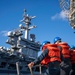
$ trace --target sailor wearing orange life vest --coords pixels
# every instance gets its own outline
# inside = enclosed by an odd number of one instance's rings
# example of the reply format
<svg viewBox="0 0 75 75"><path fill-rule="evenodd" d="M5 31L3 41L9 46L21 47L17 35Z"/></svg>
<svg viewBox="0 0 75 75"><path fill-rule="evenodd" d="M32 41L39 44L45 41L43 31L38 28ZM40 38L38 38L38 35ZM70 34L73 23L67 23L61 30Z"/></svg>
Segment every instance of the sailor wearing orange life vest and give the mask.
<svg viewBox="0 0 75 75"><path fill-rule="evenodd" d="M75 46L73 45L71 45L70 48L71 52L70 50L71 59L72 67L72 71L71 75L75 75Z"/></svg>
<svg viewBox="0 0 75 75"><path fill-rule="evenodd" d="M61 74L59 75L69 75L71 70L71 66L70 55L70 49L69 45L65 42L62 42L60 37L55 37L54 39L54 43L57 44L60 49L61 53L63 57L62 63L60 64L61 68Z"/></svg>
<svg viewBox="0 0 75 75"><path fill-rule="evenodd" d="M45 71L43 75L60 75L60 65L61 61L60 54L60 50L56 47L59 47L55 44L50 44L50 42L48 41L44 41L43 43L42 50L42 54L34 61L28 64L29 67L32 67L37 64L41 63L43 65L47 65L47 69Z"/></svg>

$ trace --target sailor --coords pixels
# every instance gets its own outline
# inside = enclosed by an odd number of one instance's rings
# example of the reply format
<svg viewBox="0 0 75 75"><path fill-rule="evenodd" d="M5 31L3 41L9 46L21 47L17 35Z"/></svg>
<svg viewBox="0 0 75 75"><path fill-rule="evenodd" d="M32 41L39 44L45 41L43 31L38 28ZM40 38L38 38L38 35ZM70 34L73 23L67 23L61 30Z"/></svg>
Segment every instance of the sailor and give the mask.
<svg viewBox="0 0 75 75"><path fill-rule="evenodd" d="M60 65L61 61L60 56L60 52L59 47L58 49L56 44L50 44L50 42L48 41L44 41L42 44L42 52L40 56L35 60L27 65L30 67L34 67L33 66L39 63L40 64L41 63L43 65L47 65L47 68L43 74L44 75L60 75Z"/></svg>
<svg viewBox="0 0 75 75"><path fill-rule="evenodd" d="M61 38L59 37L55 37L54 39L54 43L57 44L60 50L63 57L63 59L60 65L61 69L61 73L60 71L61 74L59 75L69 75L71 70L71 66L70 55L70 47L66 42L62 42Z"/></svg>
<svg viewBox="0 0 75 75"><path fill-rule="evenodd" d="M70 50L71 58L72 67L72 71L71 75L75 75L75 46L73 45L71 45L70 48L71 52Z"/></svg>

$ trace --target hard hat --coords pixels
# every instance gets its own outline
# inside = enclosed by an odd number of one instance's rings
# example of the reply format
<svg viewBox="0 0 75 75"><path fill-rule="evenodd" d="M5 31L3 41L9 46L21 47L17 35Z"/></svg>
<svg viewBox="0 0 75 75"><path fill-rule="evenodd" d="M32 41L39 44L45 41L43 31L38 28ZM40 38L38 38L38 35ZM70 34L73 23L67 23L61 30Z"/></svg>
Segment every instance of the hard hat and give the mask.
<svg viewBox="0 0 75 75"><path fill-rule="evenodd" d="M61 38L59 37L55 37L54 39L54 43L60 40L61 42Z"/></svg>
<svg viewBox="0 0 75 75"><path fill-rule="evenodd" d="M46 44L51 42L49 41L45 41L42 43L42 47Z"/></svg>
<svg viewBox="0 0 75 75"><path fill-rule="evenodd" d="M70 49L75 49L75 46L73 44L72 46L71 44Z"/></svg>

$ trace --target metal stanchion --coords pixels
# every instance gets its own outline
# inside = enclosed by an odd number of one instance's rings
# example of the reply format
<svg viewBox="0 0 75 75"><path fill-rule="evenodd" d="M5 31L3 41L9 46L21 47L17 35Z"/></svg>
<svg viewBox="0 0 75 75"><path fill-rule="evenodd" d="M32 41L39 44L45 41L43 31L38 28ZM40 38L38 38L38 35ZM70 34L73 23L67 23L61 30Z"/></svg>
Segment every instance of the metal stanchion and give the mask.
<svg viewBox="0 0 75 75"><path fill-rule="evenodd" d="M41 64L38 65L33 66L35 67L39 67L40 74L38 75L42 75L41 65L42 66ZM32 75L34 75L31 67L29 67L31 74Z"/></svg>
<svg viewBox="0 0 75 75"><path fill-rule="evenodd" d="M42 73L41 66L43 65L39 64L40 75L42 75Z"/></svg>
<svg viewBox="0 0 75 75"><path fill-rule="evenodd" d="M17 75L20 75L19 63L20 62L16 62L16 63Z"/></svg>
<svg viewBox="0 0 75 75"><path fill-rule="evenodd" d="M32 69L33 68L29 67L31 74L32 75L33 75Z"/></svg>

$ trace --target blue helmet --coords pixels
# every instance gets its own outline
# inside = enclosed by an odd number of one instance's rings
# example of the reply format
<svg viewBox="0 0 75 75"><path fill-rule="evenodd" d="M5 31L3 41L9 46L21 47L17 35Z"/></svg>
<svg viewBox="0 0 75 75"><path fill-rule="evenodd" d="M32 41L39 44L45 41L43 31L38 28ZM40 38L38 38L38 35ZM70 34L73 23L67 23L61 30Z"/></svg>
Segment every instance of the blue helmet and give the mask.
<svg viewBox="0 0 75 75"><path fill-rule="evenodd" d="M54 43L60 40L61 42L61 38L59 37L55 37L54 39Z"/></svg>
<svg viewBox="0 0 75 75"><path fill-rule="evenodd" d="M75 49L75 46L73 44L72 46L71 44L70 49Z"/></svg>
<svg viewBox="0 0 75 75"><path fill-rule="evenodd" d="M46 44L51 42L49 41L45 41L42 43L42 47Z"/></svg>

